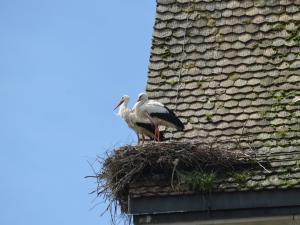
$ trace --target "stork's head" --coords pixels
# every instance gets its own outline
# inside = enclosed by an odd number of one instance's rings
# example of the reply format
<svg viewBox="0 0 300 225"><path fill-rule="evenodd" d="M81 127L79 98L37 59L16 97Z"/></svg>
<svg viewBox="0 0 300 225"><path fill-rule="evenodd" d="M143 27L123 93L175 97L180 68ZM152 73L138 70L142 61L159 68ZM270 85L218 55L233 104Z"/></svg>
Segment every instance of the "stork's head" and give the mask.
<svg viewBox="0 0 300 225"><path fill-rule="evenodd" d="M138 96L137 102L144 101L148 100L148 97L146 93L140 93Z"/></svg>
<svg viewBox="0 0 300 225"><path fill-rule="evenodd" d="M129 103L128 102L130 98L128 95L123 95L121 98L120 102L118 104L114 109L114 110L118 108L119 106L125 102L125 103Z"/></svg>

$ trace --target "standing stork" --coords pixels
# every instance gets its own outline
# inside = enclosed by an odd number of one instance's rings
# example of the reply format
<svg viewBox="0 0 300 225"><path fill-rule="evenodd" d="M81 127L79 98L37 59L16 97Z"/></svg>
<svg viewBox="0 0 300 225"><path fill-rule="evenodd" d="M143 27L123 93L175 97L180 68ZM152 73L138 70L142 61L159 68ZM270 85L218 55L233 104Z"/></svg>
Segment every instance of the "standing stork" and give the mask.
<svg viewBox="0 0 300 225"><path fill-rule="evenodd" d="M136 112L134 108L133 109L127 108L127 105L130 99L131 98L127 95L123 95L119 103L114 109L114 110L118 108L119 106L119 110L118 115L127 123L128 127L135 131L136 134L138 139L138 144L143 144L146 136L151 137L149 138L155 139L155 127L147 120L139 119L136 114ZM139 135L141 135L142 139L141 140ZM160 138L163 138L163 135L161 135Z"/></svg>
<svg viewBox="0 0 300 225"><path fill-rule="evenodd" d="M151 123L155 126L155 139L160 142L160 136L159 125L162 125L167 127L171 127L181 131L185 128L183 124L174 113L173 111L169 109L161 103L157 101L151 100L149 100L147 94L145 93L140 93L138 97L137 102L134 107L136 111L136 113L139 118L146 119L148 118Z"/></svg>

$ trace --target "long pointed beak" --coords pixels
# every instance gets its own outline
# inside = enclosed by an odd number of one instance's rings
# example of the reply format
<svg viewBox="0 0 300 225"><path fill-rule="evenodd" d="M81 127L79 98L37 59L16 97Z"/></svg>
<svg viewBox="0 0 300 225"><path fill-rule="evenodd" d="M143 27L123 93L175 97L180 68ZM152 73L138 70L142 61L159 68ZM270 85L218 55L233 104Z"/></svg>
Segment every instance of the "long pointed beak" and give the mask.
<svg viewBox="0 0 300 225"><path fill-rule="evenodd" d="M125 101L123 100L122 99L119 103L114 109L115 110Z"/></svg>

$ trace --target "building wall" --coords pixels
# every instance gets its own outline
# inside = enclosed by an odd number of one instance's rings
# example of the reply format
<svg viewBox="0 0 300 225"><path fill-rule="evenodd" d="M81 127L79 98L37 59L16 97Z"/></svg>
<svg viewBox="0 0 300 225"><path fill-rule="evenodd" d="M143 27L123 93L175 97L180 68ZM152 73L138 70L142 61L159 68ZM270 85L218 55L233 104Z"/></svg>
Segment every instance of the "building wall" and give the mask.
<svg viewBox="0 0 300 225"><path fill-rule="evenodd" d="M300 215L296 215L298 216L292 216L272 217L252 218L238 219L216 220L202 221L182 222L160 223L152 223L151 220L151 216L148 216L135 223L135 225L300 225Z"/></svg>

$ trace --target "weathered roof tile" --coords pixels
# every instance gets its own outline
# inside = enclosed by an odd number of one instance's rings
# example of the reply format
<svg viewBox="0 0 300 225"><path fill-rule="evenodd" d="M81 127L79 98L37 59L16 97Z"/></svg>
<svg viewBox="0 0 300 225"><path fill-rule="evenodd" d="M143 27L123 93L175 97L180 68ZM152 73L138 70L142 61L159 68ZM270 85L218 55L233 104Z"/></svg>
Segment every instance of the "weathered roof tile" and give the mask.
<svg viewBox="0 0 300 225"><path fill-rule="evenodd" d="M186 126L186 130L182 132L172 132L166 131L166 137L172 137L177 140L213 137L221 138L235 137L239 135L251 135L258 155L269 155L273 168L280 169L287 166L295 168L296 157L300 157L300 114L299 105L292 103L293 96L300 95L300 77L298 71L300 67L300 48L297 42L300 26L298 22L300 18L300 0L269 0L265 1L257 0L246 0L242 1L232 0L225 1L201 0L194 1L188 0L157 0L157 19L154 27L152 55L149 67L147 90L150 96L163 102L178 114ZM299 172L294 175L280 177L275 172L270 175L260 173L247 182L247 187L262 188L285 187L284 179L300 178ZM179 74L181 74L180 87L177 108L175 102L177 91ZM290 181L296 185L297 181ZM234 185L229 187L235 189Z"/></svg>

